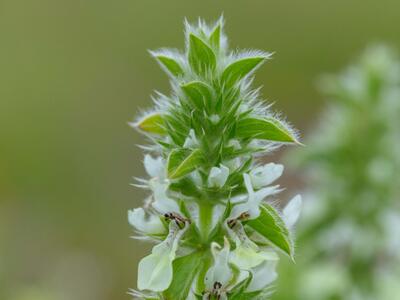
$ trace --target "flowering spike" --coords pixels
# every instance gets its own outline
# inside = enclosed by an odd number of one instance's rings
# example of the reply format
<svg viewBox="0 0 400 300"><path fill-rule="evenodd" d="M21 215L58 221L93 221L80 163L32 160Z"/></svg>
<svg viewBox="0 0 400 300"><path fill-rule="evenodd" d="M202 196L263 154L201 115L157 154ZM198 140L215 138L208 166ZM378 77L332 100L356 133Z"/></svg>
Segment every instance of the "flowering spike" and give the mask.
<svg viewBox="0 0 400 300"><path fill-rule="evenodd" d="M275 209L267 202L280 191L278 185L270 185L282 175L283 165L270 163L264 166L258 166L255 155L262 151L298 141L294 130L283 121L276 118L258 96L258 89L253 90L251 86L253 73L271 55L258 51L239 53L228 51L222 18L213 26L208 26L200 19L197 26L186 23L186 53L164 50L151 52L171 77L173 90L170 96L157 94L155 101L157 114L152 114L138 121L138 126L155 144L146 148L151 154L146 154L144 164L150 178L140 180L140 185L149 187L152 194L144 209L136 209L129 214L129 221L141 235L161 242L139 263L138 288L143 291L131 293L138 299L172 299L176 300L195 299L263 299L270 291L270 285L276 276L275 267L278 259L277 250L283 251L293 257L293 240L284 220L291 224L296 217L297 205L291 206L283 213Z"/></svg>

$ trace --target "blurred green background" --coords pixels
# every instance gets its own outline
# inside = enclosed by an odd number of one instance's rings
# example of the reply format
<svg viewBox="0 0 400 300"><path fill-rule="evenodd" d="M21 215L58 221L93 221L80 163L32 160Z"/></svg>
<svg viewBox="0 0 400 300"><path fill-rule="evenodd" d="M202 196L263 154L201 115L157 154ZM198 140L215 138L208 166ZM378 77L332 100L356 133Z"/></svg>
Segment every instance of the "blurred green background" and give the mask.
<svg viewBox="0 0 400 300"><path fill-rule="evenodd" d="M400 1L347 0L325 1L315 0L293 1L213 1L65 0L0 0L0 300L106 300L129 299L128 288L135 287L137 261L150 249L149 245L128 239L132 232L126 221L127 210L140 204L146 193L129 186L132 176L144 175L141 152L135 145L145 141L126 125L140 109L150 106L150 95L154 89L168 93L168 79L145 50L163 47L183 47L183 17L193 21L200 16L212 22L223 12L226 19L226 30L233 48L257 48L277 53L259 72L255 83L264 85L263 94L267 100L275 102L275 109L283 112L293 124L305 134L315 121L323 102L314 85L319 74L338 71L370 42L383 41L400 48Z"/></svg>

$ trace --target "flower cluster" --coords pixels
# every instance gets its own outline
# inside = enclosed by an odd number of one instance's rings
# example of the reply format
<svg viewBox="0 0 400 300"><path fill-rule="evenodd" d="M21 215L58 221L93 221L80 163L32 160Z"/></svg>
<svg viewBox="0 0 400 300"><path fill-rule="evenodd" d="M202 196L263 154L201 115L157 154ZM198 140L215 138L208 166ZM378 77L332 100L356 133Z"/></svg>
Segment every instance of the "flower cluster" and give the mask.
<svg viewBox="0 0 400 300"><path fill-rule="evenodd" d="M283 165L268 163L264 165L257 163L257 157L282 145L298 143L294 130L285 122L270 112L268 107L259 99L258 91L251 88L252 76L255 70L270 57L269 53L258 51L230 52L227 47L227 40L223 32L223 19L208 27L201 19L197 26L186 23L186 49L183 53L177 50L162 49L151 53L171 79L172 93L168 96L157 93L154 99L155 109L140 116L132 125L149 139L151 145L144 147L147 153L143 163L150 178L138 179L138 186L151 190L151 195L142 207L129 211L129 222L139 234L139 238L157 242L151 253L139 262L137 290L131 294L138 299L172 299L176 300L193 299L265 299L271 291L271 284L277 276L275 269L280 251L293 259L294 251L291 229L298 218L301 204L300 196L294 197L282 211L272 204L281 189L275 182L283 172Z"/></svg>
<svg viewBox="0 0 400 300"><path fill-rule="evenodd" d="M292 299L323 300L334 299L357 300L378 300L400 299L400 176L400 61L389 47L375 46L367 49L356 64L351 66L338 76L325 77L321 83L331 101L323 116L321 124L307 142L310 149L305 153L298 153L292 157L304 163L309 173L309 200L305 204L303 221L299 237L303 252L299 265L300 272L291 273L287 280L282 280L282 296L275 299ZM289 282L293 287L290 292L284 288Z"/></svg>

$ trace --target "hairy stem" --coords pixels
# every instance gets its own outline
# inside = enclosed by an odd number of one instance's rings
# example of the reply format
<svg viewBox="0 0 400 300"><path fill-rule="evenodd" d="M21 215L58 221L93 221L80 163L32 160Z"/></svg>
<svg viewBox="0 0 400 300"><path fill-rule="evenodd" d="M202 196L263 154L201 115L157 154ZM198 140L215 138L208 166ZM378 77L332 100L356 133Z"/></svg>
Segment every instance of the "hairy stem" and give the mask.
<svg viewBox="0 0 400 300"><path fill-rule="evenodd" d="M213 207L208 201L201 201L199 204L199 214L200 232L203 243L205 243L208 241L208 237L210 232L212 223Z"/></svg>

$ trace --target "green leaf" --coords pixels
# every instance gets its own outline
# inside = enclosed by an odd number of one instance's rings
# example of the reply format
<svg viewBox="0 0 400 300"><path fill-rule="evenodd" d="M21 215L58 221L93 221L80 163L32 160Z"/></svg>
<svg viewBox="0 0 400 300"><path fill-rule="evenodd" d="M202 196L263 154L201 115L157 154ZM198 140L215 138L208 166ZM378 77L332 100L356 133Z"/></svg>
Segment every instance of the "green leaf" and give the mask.
<svg viewBox="0 0 400 300"><path fill-rule="evenodd" d="M242 138L253 138L273 141L299 143L296 139L293 133L280 122L278 120L271 118L260 119L258 118L246 118L239 121L237 127L236 136Z"/></svg>
<svg viewBox="0 0 400 300"><path fill-rule="evenodd" d="M231 297L229 297L229 300L262 300L269 299L270 294L271 296L271 291L265 293L262 291L255 291L253 292L244 293L240 294L236 294L235 296Z"/></svg>
<svg viewBox="0 0 400 300"><path fill-rule="evenodd" d="M257 56L255 57L248 57L240 59L230 64L226 68L223 72L221 79L226 85L231 86L236 82L240 80L251 73L253 70L267 59L267 56Z"/></svg>
<svg viewBox="0 0 400 300"><path fill-rule="evenodd" d="M199 197L202 195L201 193L194 182L189 178L183 178L177 182L174 182L170 184L170 189L181 193L184 195L191 197Z"/></svg>
<svg viewBox="0 0 400 300"><path fill-rule="evenodd" d="M163 292L163 296L164 296L166 300L186 300L190 290L192 284L199 270L202 263L203 252L196 251L191 254L175 259L173 263L173 280L171 284L167 290Z"/></svg>
<svg viewBox="0 0 400 300"><path fill-rule="evenodd" d="M194 295L196 300L203 300L203 296L199 294L196 294Z"/></svg>
<svg viewBox="0 0 400 300"><path fill-rule="evenodd" d="M229 300L263 300L267 299L266 296L262 297L259 296L263 294L263 292L261 289L260 291L246 292L247 287L249 286L253 278L253 276L251 272L249 272L249 277L245 279L241 282L236 285L230 292L228 295Z"/></svg>
<svg viewBox="0 0 400 300"><path fill-rule="evenodd" d="M278 213L273 207L268 204L263 204L260 208L260 216L257 218L246 222L246 225L250 227L256 231L260 234L276 247L281 250L288 255L293 259L294 253L294 248L292 240L291 240L289 231L286 226L284 222Z"/></svg>
<svg viewBox="0 0 400 300"><path fill-rule="evenodd" d="M249 285L250 284L253 277L252 273L250 271L249 273L249 277L240 282L230 291L229 295L229 299L236 300L242 299L246 299L247 298L242 298L242 296Z"/></svg>
<svg viewBox="0 0 400 300"><path fill-rule="evenodd" d="M212 95L210 91L210 89L208 85L202 82L198 81L193 81L188 83L181 86L182 89L197 109L202 110L206 108L212 101Z"/></svg>
<svg viewBox="0 0 400 300"><path fill-rule="evenodd" d="M189 63L195 73L202 75L209 70L214 70L216 65L216 57L212 49L204 42L200 38L196 36L191 33L189 36L189 46L188 57Z"/></svg>
<svg viewBox="0 0 400 300"><path fill-rule="evenodd" d="M216 49L219 49L220 45L221 28L221 24L218 24L210 35L209 40L210 40L210 44Z"/></svg>
<svg viewBox="0 0 400 300"><path fill-rule="evenodd" d="M202 152L198 149L193 151L184 149L176 149L170 152L167 164L168 176L171 179L176 179L185 175L195 170L202 161L203 157Z"/></svg>
<svg viewBox="0 0 400 300"><path fill-rule="evenodd" d="M174 59L164 54L153 54L153 55L164 68L170 73L174 76L181 76L185 73L184 72L180 64Z"/></svg>
<svg viewBox="0 0 400 300"><path fill-rule="evenodd" d="M134 125L134 126L140 130L148 133L157 134L163 135L166 134L163 117L161 113L153 113L144 117Z"/></svg>

